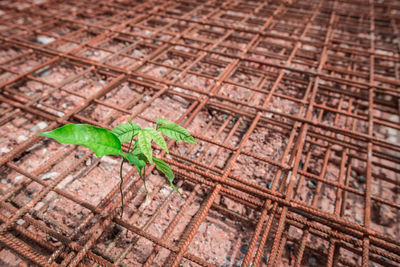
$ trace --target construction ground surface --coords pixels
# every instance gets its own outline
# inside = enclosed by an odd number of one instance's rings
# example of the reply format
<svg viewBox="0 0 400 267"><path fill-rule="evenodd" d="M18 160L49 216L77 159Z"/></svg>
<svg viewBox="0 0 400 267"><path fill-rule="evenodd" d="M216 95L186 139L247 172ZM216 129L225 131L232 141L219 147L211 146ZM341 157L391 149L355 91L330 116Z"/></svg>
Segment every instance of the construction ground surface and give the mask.
<svg viewBox="0 0 400 267"><path fill-rule="evenodd" d="M9 1L0 1L0 266L325 266L400 266L400 2L381 0L360 1L346 0L252 1L229 0L137 1ZM36 134L70 123L86 123L110 129L131 119L143 127L153 127L160 116L187 128L199 144L174 143L168 139L170 155L153 148L173 169L181 195L172 190L164 176L152 167L146 171L148 197L134 167L125 164L123 169L124 215L120 217L119 171L120 159L113 156L98 158L87 148L63 144Z"/></svg>

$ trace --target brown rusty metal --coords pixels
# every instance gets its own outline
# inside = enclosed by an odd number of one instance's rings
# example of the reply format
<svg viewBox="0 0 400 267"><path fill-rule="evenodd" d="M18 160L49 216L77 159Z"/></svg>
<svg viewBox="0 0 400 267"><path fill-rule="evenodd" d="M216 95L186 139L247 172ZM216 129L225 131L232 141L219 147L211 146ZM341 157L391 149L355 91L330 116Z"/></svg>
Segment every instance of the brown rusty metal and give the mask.
<svg viewBox="0 0 400 267"><path fill-rule="evenodd" d="M225 224L215 213L231 218L236 224L248 228L248 241L238 234L224 264L248 266L294 266L311 265L313 256L321 266L368 266L372 265L395 266L400 264L399 229L383 231L375 210L390 208L395 225L399 223L400 204L394 196L400 192L400 124L400 68L399 4L395 1L316 1L171 1L71 1L50 1L8 1L0 3L0 126L4 129L25 118L46 122L45 131L69 123L87 123L111 129L118 121L132 119L154 125L156 118L150 111L166 98L180 105L180 115L170 119L189 129L199 144L186 147L183 153L172 141L167 142L171 154L158 154L172 167L183 196L170 192L159 205L157 199L165 184L163 180L157 180L148 198L158 209L140 226L136 223L148 211L142 182L132 168L125 174L122 186L126 208L137 211L120 219L119 184L114 184L95 204L59 185L71 175L80 180L99 169L103 159L87 161L93 153L79 154L75 145L58 149L47 162L33 168L25 167L30 157L47 146L46 141L31 129L21 143L12 139L0 157L0 166L7 189L0 188L0 247L16 254L23 260L42 266L116 266L125 264L142 241L151 242L151 248L145 260L132 259L131 264L148 266L157 265L173 266L186 265L214 266L222 265L203 255L211 252L190 250L202 223ZM73 227L51 216L64 208L59 203L51 213L46 211L59 196L90 212ZM281 146L274 155L254 152L251 148L257 142L275 142L258 138L269 130L282 139ZM177 198L181 198L182 204L160 235L151 234L151 229L162 216L162 211ZM195 202L201 203L194 216L187 221L175 241L170 237ZM72 108L52 103L59 97L80 99ZM103 250L103 238L117 226L122 229ZM102 87L89 94L74 85L85 80L87 88L96 88L101 77ZM110 101L124 85L135 94ZM359 200L352 208L363 218L357 221L348 215L349 203ZM106 116L95 116L91 111L98 107L111 110ZM246 212L237 212L224 204L228 200L241 206ZM43 175L55 169L60 175L47 182ZM240 170L247 167L242 158L254 166L250 176ZM256 168L271 167L262 178L256 176ZM321 207L329 194L331 211ZM146 179L157 173L153 166L146 171ZM54 73L64 78L49 81L47 76ZM29 187L41 188L31 197ZM158 257L166 249L167 254L160 264ZM117 247L124 239L130 243L122 248ZM74 70L66 75L57 68ZM309 240L321 240L323 248ZM34 90L36 84L43 86L45 90ZM385 194L377 193L384 186ZM360 183L354 175L364 178Z"/></svg>

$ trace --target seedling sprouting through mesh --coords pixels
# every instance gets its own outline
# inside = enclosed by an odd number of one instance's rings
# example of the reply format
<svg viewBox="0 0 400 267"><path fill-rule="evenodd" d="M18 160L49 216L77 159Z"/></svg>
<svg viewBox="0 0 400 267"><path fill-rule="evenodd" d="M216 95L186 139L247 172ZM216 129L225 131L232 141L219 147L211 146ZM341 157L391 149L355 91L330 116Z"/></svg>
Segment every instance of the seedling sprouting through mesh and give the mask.
<svg viewBox="0 0 400 267"><path fill-rule="evenodd" d="M99 157L107 155L121 155L122 159L119 172L121 181L120 183L121 203L121 215L122 217L124 203L123 199L122 186L123 179L122 172L122 168L125 161L127 161L135 166L140 176L143 180L145 189L147 190L144 177L145 173L145 168L147 164L155 164L157 169L166 175L171 187L179 193L179 190L173 185L174 175L169 165L161 159L154 157L151 144L153 141L168 154L169 152L165 140L162 134L176 141L181 140L188 143L196 143L195 139L192 137L186 129L165 119L159 118L156 124L156 129L150 128L142 128L138 125L131 122L118 125L111 131L107 129L86 124L68 124L48 132L39 133L39 135L52 138L63 144L70 144L81 145L89 148ZM129 142L128 153L123 152L122 147L122 143Z"/></svg>

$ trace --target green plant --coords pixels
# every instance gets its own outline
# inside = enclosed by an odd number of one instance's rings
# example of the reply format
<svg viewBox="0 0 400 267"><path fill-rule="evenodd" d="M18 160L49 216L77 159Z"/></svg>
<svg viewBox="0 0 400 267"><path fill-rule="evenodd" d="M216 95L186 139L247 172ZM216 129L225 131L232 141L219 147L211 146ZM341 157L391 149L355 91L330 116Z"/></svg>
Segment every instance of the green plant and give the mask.
<svg viewBox="0 0 400 267"><path fill-rule="evenodd" d="M167 153L169 153L165 140L162 134L176 141L181 140L188 143L196 143L195 139L190 135L188 131L184 128L163 118L159 118L156 123L156 129L150 128L142 128L138 125L130 122L118 125L111 131L107 129L86 124L68 124L50 131L38 133L41 136L52 138L63 144L70 144L81 145L89 148L99 157L107 155L117 155L122 156L119 173L121 181L120 183L121 205L121 215L122 217L124 202L122 188L123 177L122 172L124 162L127 161L135 165L141 179L143 179L145 189L147 194L147 189L144 178L145 170L147 163L152 164L154 163L157 169L166 175L171 187L180 194L179 190L173 185L174 175L169 165L161 159L154 157L151 143L154 142ZM130 142L126 154L122 149L122 143Z"/></svg>

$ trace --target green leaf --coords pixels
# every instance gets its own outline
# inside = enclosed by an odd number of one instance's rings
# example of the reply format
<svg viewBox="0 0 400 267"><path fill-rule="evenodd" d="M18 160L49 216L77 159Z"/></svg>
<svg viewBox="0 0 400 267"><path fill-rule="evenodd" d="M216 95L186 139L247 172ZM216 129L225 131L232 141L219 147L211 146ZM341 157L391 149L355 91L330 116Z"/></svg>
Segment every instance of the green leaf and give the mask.
<svg viewBox="0 0 400 267"><path fill-rule="evenodd" d="M173 185L174 177L174 176L173 172L168 164L159 158L153 157L153 160L156 165L156 168L160 171L164 173L167 177L169 182L170 182L170 186L180 194L181 194L177 188Z"/></svg>
<svg viewBox="0 0 400 267"><path fill-rule="evenodd" d="M164 138L159 132L152 128L145 128L144 131L147 131L154 141L157 144L168 153L169 153L166 142L165 142Z"/></svg>
<svg viewBox="0 0 400 267"><path fill-rule="evenodd" d="M123 155L125 159L127 159L129 163L130 163L134 164L140 176L142 176L142 170L143 168L146 164L146 158L143 159L143 157L139 157L130 153L124 153Z"/></svg>
<svg viewBox="0 0 400 267"><path fill-rule="evenodd" d="M168 137L177 141L182 140L188 143L193 143L197 144L197 143L187 130L179 125L172 123L167 123L159 126L159 130Z"/></svg>
<svg viewBox="0 0 400 267"><path fill-rule="evenodd" d="M130 153L124 153L123 155L128 161L128 162L140 167L144 167L146 164L147 163L143 160L142 160L137 156Z"/></svg>
<svg viewBox="0 0 400 267"><path fill-rule="evenodd" d="M157 127L157 130L160 125L160 124L169 123L173 123L163 118L158 118L156 122L156 129Z"/></svg>
<svg viewBox="0 0 400 267"><path fill-rule="evenodd" d="M139 148L149 161L151 163L153 163L152 158L152 154L151 141L154 140L156 144L157 144L168 153L169 153L166 143L162 135L154 129L152 128L144 128L139 132L138 136L138 140L137 140Z"/></svg>
<svg viewBox="0 0 400 267"><path fill-rule="evenodd" d="M143 129L139 132L137 141L139 147L142 152L146 157L148 161L152 164L153 163L152 156L152 151L151 144L152 138L149 132Z"/></svg>
<svg viewBox="0 0 400 267"><path fill-rule="evenodd" d="M157 125L156 127L164 134L172 139L176 140L177 141L182 140L188 143L197 143L187 130L179 125L169 121L163 118L158 118L156 123Z"/></svg>
<svg viewBox="0 0 400 267"><path fill-rule="evenodd" d="M142 153L142 152L139 146L138 147L138 143L140 142L136 141L133 146L132 151L130 153L137 156Z"/></svg>
<svg viewBox="0 0 400 267"><path fill-rule="evenodd" d="M65 144L70 144L81 145L89 148L95 152L96 156L101 157L107 155L118 155L122 153L121 144L118 138L110 131L106 129L86 124L68 124L61 127L48 132L39 133L39 135L55 139L59 142Z"/></svg>
<svg viewBox="0 0 400 267"><path fill-rule="evenodd" d="M135 166L138 172L140 177L142 176L142 171L143 167L140 167L136 165Z"/></svg>
<svg viewBox="0 0 400 267"><path fill-rule="evenodd" d="M147 159L145 155L142 153L138 154L137 156L139 159L140 160L146 163ZM141 170L146 166L144 166L140 168L140 170L139 174L141 175Z"/></svg>
<svg viewBox="0 0 400 267"><path fill-rule="evenodd" d="M127 123L126 123L118 125L112 130L112 133L116 135L122 144L123 143L128 142L134 137L138 134L141 129L142 128L138 125L131 122Z"/></svg>

